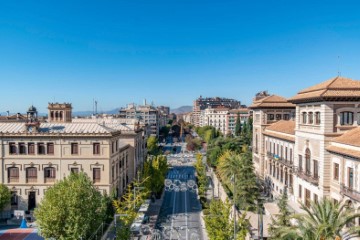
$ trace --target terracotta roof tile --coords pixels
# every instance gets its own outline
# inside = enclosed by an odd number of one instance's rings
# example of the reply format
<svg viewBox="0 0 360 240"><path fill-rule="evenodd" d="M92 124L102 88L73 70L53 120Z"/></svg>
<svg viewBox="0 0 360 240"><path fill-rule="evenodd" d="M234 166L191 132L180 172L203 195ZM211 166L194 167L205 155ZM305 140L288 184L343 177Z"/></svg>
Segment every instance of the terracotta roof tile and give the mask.
<svg viewBox="0 0 360 240"><path fill-rule="evenodd" d="M336 153L360 159L360 151L356 150L349 149L341 147L333 146L328 146L326 149L327 151Z"/></svg>
<svg viewBox="0 0 360 240"><path fill-rule="evenodd" d="M321 101L332 98L349 98L347 97L353 98L355 97L360 99L360 81L353 80L348 78L338 76L338 77L333 78L324 82L300 91L297 95L296 95L288 100L291 102L312 101L320 100Z"/></svg>
<svg viewBox="0 0 360 240"><path fill-rule="evenodd" d="M271 126L266 127L266 130L274 131L288 134L293 135L295 135L295 121L294 121L281 120L277 122L270 125Z"/></svg>
<svg viewBox="0 0 360 240"><path fill-rule="evenodd" d="M255 101L253 103L249 108L263 108L261 107L270 108L279 108L277 107L295 108L295 105L287 101L287 99L280 96L275 95L271 95Z"/></svg>
<svg viewBox="0 0 360 240"><path fill-rule="evenodd" d="M291 142L295 142L295 136L289 136L281 134L270 132L264 132L264 136L265 135L281 139L286 140Z"/></svg>
<svg viewBox="0 0 360 240"><path fill-rule="evenodd" d="M358 127L346 132L341 136L333 139L332 141L335 142L350 145L360 147L360 127Z"/></svg>

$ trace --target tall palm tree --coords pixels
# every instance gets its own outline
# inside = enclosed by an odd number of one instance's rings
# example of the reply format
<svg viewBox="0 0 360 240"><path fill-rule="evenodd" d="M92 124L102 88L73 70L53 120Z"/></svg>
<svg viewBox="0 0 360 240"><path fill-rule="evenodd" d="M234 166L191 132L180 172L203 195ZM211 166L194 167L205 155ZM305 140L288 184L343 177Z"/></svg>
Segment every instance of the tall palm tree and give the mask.
<svg viewBox="0 0 360 240"><path fill-rule="evenodd" d="M284 227L281 233L281 239L298 240L341 240L350 239L355 237L359 237L360 230L360 226L352 226L355 219L360 217L360 213L354 213L353 209L349 207L349 204L343 203L335 203L326 198L319 202L312 202L309 208L302 204L301 208L306 212L302 214L295 214L294 219L298 223L290 227Z"/></svg>
<svg viewBox="0 0 360 240"><path fill-rule="evenodd" d="M258 196L258 189L256 181L256 176L254 172L254 168L252 163L251 156L247 153L237 154L231 151L226 151L219 157L217 169L219 174L223 180L232 191L236 193L236 202L240 209L247 210L252 210L256 208L255 201Z"/></svg>

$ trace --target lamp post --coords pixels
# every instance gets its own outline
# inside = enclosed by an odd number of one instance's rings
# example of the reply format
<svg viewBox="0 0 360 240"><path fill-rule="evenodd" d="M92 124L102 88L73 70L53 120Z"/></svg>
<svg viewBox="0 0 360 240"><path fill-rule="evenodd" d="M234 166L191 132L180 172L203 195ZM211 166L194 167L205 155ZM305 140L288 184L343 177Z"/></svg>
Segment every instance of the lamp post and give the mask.
<svg viewBox="0 0 360 240"><path fill-rule="evenodd" d="M128 216L128 214L114 214L114 218L115 230L115 237L117 233L117 225L116 218L119 217Z"/></svg>
<svg viewBox="0 0 360 240"><path fill-rule="evenodd" d="M134 187L134 210L136 207L136 201L135 203L136 197L136 189L144 189L144 187Z"/></svg>
<svg viewBox="0 0 360 240"><path fill-rule="evenodd" d="M235 173L233 176L233 182L234 194L233 198L234 210L234 240L236 240L236 195L235 180Z"/></svg>

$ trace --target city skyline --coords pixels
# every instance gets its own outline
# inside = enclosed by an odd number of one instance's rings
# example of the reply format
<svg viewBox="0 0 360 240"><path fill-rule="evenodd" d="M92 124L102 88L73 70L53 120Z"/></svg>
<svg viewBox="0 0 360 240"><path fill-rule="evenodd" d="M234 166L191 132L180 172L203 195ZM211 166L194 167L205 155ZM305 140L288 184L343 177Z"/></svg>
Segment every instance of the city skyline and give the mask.
<svg viewBox="0 0 360 240"><path fill-rule="evenodd" d="M328 1L324 4L307 1L292 3L281 1L275 4L264 1L249 3L238 1L206 1L160 1L110 2L106 5L89 1L86 5L65 1L55 5L45 2L19 4L14 2L0 3L0 75L2 86L0 111L23 112L33 103L41 112L46 112L47 102L72 102L75 111L91 111L93 98L99 101L98 109L102 111L112 110L132 102L140 103L145 99L158 105L167 105L174 108L191 104L199 95L212 97L217 96L237 99L248 106L256 93L263 90L286 97L294 96L297 91L338 75L359 79L360 46L359 17L356 10L359 3Z"/></svg>

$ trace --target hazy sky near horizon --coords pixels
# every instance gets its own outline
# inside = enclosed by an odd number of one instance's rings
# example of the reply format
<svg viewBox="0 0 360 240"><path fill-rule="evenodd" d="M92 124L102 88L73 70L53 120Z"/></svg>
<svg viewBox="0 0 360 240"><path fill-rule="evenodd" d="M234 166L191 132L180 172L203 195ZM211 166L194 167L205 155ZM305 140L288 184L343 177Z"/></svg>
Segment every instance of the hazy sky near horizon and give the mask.
<svg viewBox="0 0 360 240"><path fill-rule="evenodd" d="M249 105L255 93L262 90L288 97L304 88L336 76L340 68L341 75L360 80L360 1L323 1L260 0L256 1L230 0L191 0L65 1L17 1L0 1L0 111L25 112L29 105L34 104L40 112L46 112L47 102L71 102L75 111L92 110L93 98L97 99L100 112L123 106L131 102L140 103L145 99L158 105L168 105L173 108L185 105L192 105L192 101L199 96L217 96L235 98Z"/></svg>

